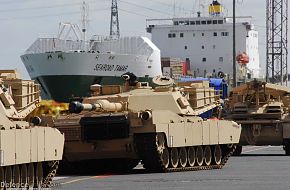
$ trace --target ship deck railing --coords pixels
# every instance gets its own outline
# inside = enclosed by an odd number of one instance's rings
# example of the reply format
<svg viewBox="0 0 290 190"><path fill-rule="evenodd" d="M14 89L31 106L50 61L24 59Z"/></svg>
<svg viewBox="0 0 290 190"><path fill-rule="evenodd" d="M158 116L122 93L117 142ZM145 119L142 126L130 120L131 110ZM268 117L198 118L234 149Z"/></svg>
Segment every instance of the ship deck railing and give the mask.
<svg viewBox="0 0 290 190"><path fill-rule="evenodd" d="M100 42L105 41L109 39L108 37L94 35L90 40L91 41L75 40L67 40L56 38L38 38L25 52L25 54L45 53L48 52L63 52L82 51L88 51L92 49L92 47L95 43L96 42Z"/></svg>

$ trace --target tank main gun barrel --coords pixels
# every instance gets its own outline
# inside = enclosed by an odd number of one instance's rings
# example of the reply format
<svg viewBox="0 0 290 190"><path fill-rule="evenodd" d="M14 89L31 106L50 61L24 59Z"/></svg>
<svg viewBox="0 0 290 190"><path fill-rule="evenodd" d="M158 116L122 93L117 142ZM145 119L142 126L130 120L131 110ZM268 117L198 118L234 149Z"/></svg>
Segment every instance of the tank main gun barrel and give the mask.
<svg viewBox="0 0 290 190"><path fill-rule="evenodd" d="M77 101L71 102L69 105L69 112L72 113L79 113L83 111L98 111L115 112L122 111L123 109L123 105L120 103L109 102L108 100L97 100L96 103L90 104L84 104Z"/></svg>

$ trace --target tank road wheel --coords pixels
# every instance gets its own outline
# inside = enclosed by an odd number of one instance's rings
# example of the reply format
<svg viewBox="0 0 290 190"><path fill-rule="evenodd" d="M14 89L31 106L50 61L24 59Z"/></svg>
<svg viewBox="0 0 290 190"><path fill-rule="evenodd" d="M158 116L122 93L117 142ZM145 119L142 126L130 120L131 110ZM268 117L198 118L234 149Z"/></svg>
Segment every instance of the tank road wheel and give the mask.
<svg viewBox="0 0 290 190"><path fill-rule="evenodd" d="M5 177L4 172L4 168L2 167L0 167L0 190L3 190L4 189Z"/></svg>
<svg viewBox="0 0 290 190"><path fill-rule="evenodd" d="M210 146L205 146L204 153L204 162L206 166L209 166L211 164L212 156L211 150Z"/></svg>
<svg viewBox="0 0 290 190"><path fill-rule="evenodd" d="M195 165L196 156L195 158L195 148L193 147L189 147L187 151L187 156L188 164L191 168L192 167Z"/></svg>
<svg viewBox="0 0 290 190"><path fill-rule="evenodd" d="M202 166L204 158L203 151L203 150L201 146L198 146L196 150L196 161L198 166Z"/></svg>
<svg viewBox="0 0 290 190"><path fill-rule="evenodd" d="M222 156L222 151L220 145L216 145L214 149L214 156L213 154L214 160L214 164L219 165L221 164Z"/></svg>
<svg viewBox="0 0 290 190"><path fill-rule="evenodd" d="M166 146L164 135L165 134L160 133L155 136L157 137L156 142L156 143L160 157L162 161L163 166L164 168L168 168L169 164L169 152Z"/></svg>
<svg viewBox="0 0 290 190"><path fill-rule="evenodd" d="M185 147L181 147L179 151L179 162L180 166L184 168L185 166L186 168L187 162L187 152Z"/></svg>
<svg viewBox="0 0 290 190"><path fill-rule="evenodd" d="M5 169L5 183L6 189L12 189L10 188L12 184L12 170L11 166L7 166Z"/></svg>
<svg viewBox="0 0 290 190"><path fill-rule="evenodd" d="M169 157L169 152L167 148L165 147L163 150L162 155L161 153L161 158L164 168L168 168L169 164L169 159L170 155Z"/></svg>
<svg viewBox="0 0 290 190"><path fill-rule="evenodd" d="M22 164L21 167L20 172L21 170L20 178L20 182L21 188L27 187L27 169L26 164Z"/></svg>
<svg viewBox="0 0 290 190"><path fill-rule="evenodd" d="M242 146L241 145L237 145L236 148L236 149L233 154L233 156L240 156L242 152Z"/></svg>
<svg viewBox="0 0 290 190"><path fill-rule="evenodd" d="M179 159L178 154L178 149L174 147L173 147L170 152L170 164L172 168L177 168Z"/></svg>
<svg viewBox="0 0 290 190"><path fill-rule="evenodd" d="M20 172L19 165L15 165L14 167L13 165L13 181L14 187L12 188L16 188L16 189L20 187Z"/></svg>
<svg viewBox="0 0 290 190"><path fill-rule="evenodd" d="M43 167L41 162L38 162L36 167L36 171L35 178L36 187L41 188L43 180Z"/></svg>
<svg viewBox="0 0 290 190"><path fill-rule="evenodd" d="M33 163L30 163L28 166L28 173L27 171L28 175L27 173L28 177L27 182L28 189L33 189L34 183L34 167Z"/></svg>

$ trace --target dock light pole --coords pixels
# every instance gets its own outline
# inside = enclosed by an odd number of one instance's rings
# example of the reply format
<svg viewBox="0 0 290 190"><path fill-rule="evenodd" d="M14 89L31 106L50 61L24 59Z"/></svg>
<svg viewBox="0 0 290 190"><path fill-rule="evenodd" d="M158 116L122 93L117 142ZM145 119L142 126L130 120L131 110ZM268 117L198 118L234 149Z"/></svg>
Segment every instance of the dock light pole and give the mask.
<svg viewBox="0 0 290 190"><path fill-rule="evenodd" d="M237 85L236 69L236 34L235 32L236 28L236 24L235 9L235 2L236 4L235 0L233 0L233 87L236 87Z"/></svg>

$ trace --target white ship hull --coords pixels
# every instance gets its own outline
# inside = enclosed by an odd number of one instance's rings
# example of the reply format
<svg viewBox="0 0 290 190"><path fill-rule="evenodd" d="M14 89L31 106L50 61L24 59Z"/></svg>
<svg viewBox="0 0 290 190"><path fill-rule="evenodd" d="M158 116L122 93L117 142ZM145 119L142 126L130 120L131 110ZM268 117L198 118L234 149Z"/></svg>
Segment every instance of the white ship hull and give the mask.
<svg viewBox="0 0 290 190"><path fill-rule="evenodd" d="M122 83L120 76L127 72L132 72L141 80L145 80L149 81L150 78L161 74L160 51L149 39L141 37L134 37L134 39L128 38L117 41L97 43L95 50L89 51L71 50L67 51L33 52L27 51L21 58L31 78L37 81L41 84L43 91L47 97L59 101L66 101L73 96L85 96L89 95L89 88L91 84L99 83L100 84L118 84Z"/></svg>

